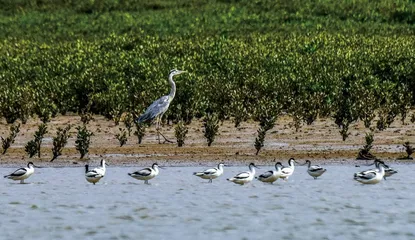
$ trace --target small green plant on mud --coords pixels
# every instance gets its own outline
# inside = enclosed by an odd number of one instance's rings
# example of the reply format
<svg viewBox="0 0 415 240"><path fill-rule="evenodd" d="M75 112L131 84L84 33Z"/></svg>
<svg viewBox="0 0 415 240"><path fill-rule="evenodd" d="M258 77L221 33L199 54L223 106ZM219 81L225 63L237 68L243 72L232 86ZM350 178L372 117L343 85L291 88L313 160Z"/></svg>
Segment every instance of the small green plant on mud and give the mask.
<svg viewBox="0 0 415 240"><path fill-rule="evenodd" d="M366 133L365 140L366 141L366 145L361 149L360 150L358 154L357 159L362 160L373 160L377 158L369 152L373 146L372 144L374 140L374 136L372 132L368 132L370 133Z"/></svg>
<svg viewBox="0 0 415 240"><path fill-rule="evenodd" d="M34 139L28 142L25 147L25 151L28 153L30 158L37 154L40 159L41 152L40 150L41 148L41 144L44 136L47 132L47 125L44 123L42 123L38 128L34 135Z"/></svg>
<svg viewBox="0 0 415 240"><path fill-rule="evenodd" d="M414 159L410 156L414 153L414 149L411 145L409 141L405 142L403 145L405 148L405 152L406 150L407 156L403 159Z"/></svg>
<svg viewBox="0 0 415 240"><path fill-rule="evenodd" d="M410 119L411 123L415 123L415 113L412 113Z"/></svg>
<svg viewBox="0 0 415 240"><path fill-rule="evenodd" d="M134 135L136 135L138 139L138 144L141 144L142 142L143 137L145 136L146 125L147 124L143 123L134 122L136 128L136 132L135 130Z"/></svg>
<svg viewBox="0 0 415 240"><path fill-rule="evenodd" d="M120 146L121 147L126 144L128 139L127 136L127 131L125 129L119 128L119 130L120 132L116 134L116 137L119 142Z"/></svg>
<svg viewBox="0 0 415 240"><path fill-rule="evenodd" d="M76 150L81 154L80 159L84 159L82 158L89 152L89 148L91 141L91 136L95 135L90 131L87 129L86 125L84 125L76 127L77 131L77 138L75 142Z"/></svg>
<svg viewBox="0 0 415 240"><path fill-rule="evenodd" d="M264 143L266 134L266 132L273 128L275 125L276 120L276 116L272 116L266 112L265 115L260 118L260 126L258 130L257 131L258 135L255 140L255 144L254 145L257 151L256 150L256 155L258 155L260 150L264 147Z"/></svg>
<svg viewBox="0 0 415 240"><path fill-rule="evenodd" d="M53 146L52 150L53 156L51 160L51 162L53 161L62 154L62 150L67 143L69 136L70 138L69 132L71 128L71 125L68 125L63 129L59 127L57 128L56 137L53 137Z"/></svg>
<svg viewBox="0 0 415 240"><path fill-rule="evenodd" d="M81 120L81 121L84 125L89 123L89 122L94 120L92 113L88 112L83 112L80 114Z"/></svg>
<svg viewBox="0 0 415 240"><path fill-rule="evenodd" d="M126 113L123 120L125 127L126 128L128 132L128 136L131 136L132 128L134 123L134 119L133 114L129 113Z"/></svg>
<svg viewBox="0 0 415 240"><path fill-rule="evenodd" d="M188 128L181 119L177 124L175 128L175 134L177 141L178 147L182 147L186 138L186 136L188 132Z"/></svg>
<svg viewBox="0 0 415 240"><path fill-rule="evenodd" d="M208 146L212 146L211 145L214 141L219 129L219 120L217 114L213 113L208 113L205 117L203 121L204 131L204 136L207 140Z"/></svg>
<svg viewBox="0 0 415 240"><path fill-rule="evenodd" d="M2 150L3 148L2 154L5 154L8 149L9 147L10 149L11 144L13 144L17 135L20 131L20 125L18 122L17 124L13 124L10 128L9 136L5 139L2 137L1 136L2 144Z"/></svg>

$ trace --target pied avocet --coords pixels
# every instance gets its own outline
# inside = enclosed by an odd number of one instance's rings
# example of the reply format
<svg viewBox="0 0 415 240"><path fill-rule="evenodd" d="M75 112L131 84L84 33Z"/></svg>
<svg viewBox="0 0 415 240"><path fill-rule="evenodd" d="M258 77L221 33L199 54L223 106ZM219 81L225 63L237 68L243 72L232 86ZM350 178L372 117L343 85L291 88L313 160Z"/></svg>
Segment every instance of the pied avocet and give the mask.
<svg viewBox="0 0 415 240"><path fill-rule="evenodd" d="M282 166L281 162L277 162L275 165L276 170L271 170L266 172L262 174L257 177L258 180L264 182L271 183L271 184L277 180L282 174Z"/></svg>
<svg viewBox="0 0 415 240"><path fill-rule="evenodd" d="M307 159L305 164L309 163L308 164L308 166L307 173L315 179L320 176L325 172L326 172L326 168L325 170L324 168L319 166L320 165L315 165L311 166L311 161L308 160Z"/></svg>
<svg viewBox="0 0 415 240"><path fill-rule="evenodd" d="M25 179L29 178L34 172L34 167L37 167L31 162L29 162L26 168L20 168L16 170L12 173L8 175L4 176L4 178L15 180L15 181L20 180L20 183L23 184Z"/></svg>
<svg viewBox="0 0 415 240"><path fill-rule="evenodd" d="M231 178L227 179L229 181L233 182L237 184L243 185L252 181L255 175L255 168L257 168L254 163L250 163L249 166L249 171L243 172L240 173Z"/></svg>
<svg viewBox="0 0 415 240"><path fill-rule="evenodd" d="M386 177L388 177L392 176L392 175L397 173L397 171L391 168L387 165L386 165L384 161L377 159L371 164L365 166L370 166L374 164L375 164L376 168L374 169L367 170L359 173L362 173L368 171L379 171L377 164L379 164L383 165L385 172L384 177L383 177L386 181Z"/></svg>
<svg viewBox="0 0 415 240"><path fill-rule="evenodd" d="M289 180L287 179L293 174L295 169L294 162L296 162L294 158L290 158L288 161L289 166L288 167L284 167L281 169L282 173L283 174L279 177L282 178L285 180Z"/></svg>
<svg viewBox="0 0 415 240"><path fill-rule="evenodd" d="M364 171L357 173L354 174L354 180L364 184L374 184L378 183L383 179L385 172L383 165L381 162L375 162L376 168L376 169Z"/></svg>
<svg viewBox="0 0 415 240"><path fill-rule="evenodd" d="M128 173L128 175L138 180L144 180L145 182L143 183L148 184L149 184L148 181L149 180L155 177L159 174L159 167L157 163L154 163L151 168L146 168L136 171L132 173Z"/></svg>
<svg viewBox="0 0 415 240"><path fill-rule="evenodd" d="M387 165L383 163L381 164L383 165L385 170L384 178L386 181L386 177L389 177L393 175L394 174L398 173L399 172L391 168Z"/></svg>
<svg viewBox="0 0 415 240"><path fill-rule="evenodd" d="M86 165L85 166L85 177L87 181L94 184L95 185L100 179L104 177L105 176L100 173L99 173L95 170L89 170L89 168L88 164Z"/></svg>
<svg viewBox="0 0 415 240"><path fill-rule="evenodd" d="M217 167L204 170L205 171L198 172L194 172L193 175L197 176L203 179L209 179L210 184L214 178L215 179L222 175L224 170L224 168L223 170L224 165L223 163L219 163Z"/></svg>
<svg viewBox="0 0 415 240"><path fill-rule="evenodd" d="M94 171L99 174L100 174L104 177L106 173L106 166L108 166L108 163L107 165L104 159L102 159L100 163L100 167L94 168L93 171Z"/></svg>

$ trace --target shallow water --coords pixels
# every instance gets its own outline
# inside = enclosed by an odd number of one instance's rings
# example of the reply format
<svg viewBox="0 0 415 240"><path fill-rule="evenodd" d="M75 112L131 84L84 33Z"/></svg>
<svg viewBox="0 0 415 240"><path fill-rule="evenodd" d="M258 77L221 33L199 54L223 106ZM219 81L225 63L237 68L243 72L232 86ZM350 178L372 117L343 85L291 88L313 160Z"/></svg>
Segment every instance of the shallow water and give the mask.
<svg viewBox="0 0 415 240"><path fill-rule="evenodd" d="M150 181L151 185L146 185L142 182L129 177L127 173L139 169L138 167L108 167L106 176L95 186L85 181L82 168L48 168L36 169L34 174L27 180L28 184L20 184L4 178L0 192L1 196L0 223L1 239L18 239L30 234L29 239L214 239L257 239L261 238L280 239L415 239L415 228L411 227L415 222L415 194L413 190L415 165L392 165L399 173L376 185L362 185L352 179L353 173L367 168L339 165L326 165L328 171L318 180L312 179L306 172L306 167L297 166L294 175L286 182L279 180L272 185L255 181L242 187L225 180L246 168L245 166L225 167L225 174L210 185L207 181L191 175L194 171L203 170L205 167L170 167L161 171L158 177ZM15 169L1 168L0 172L3 176ZM272 169L272 166L261 166L259 173Z"/></svg>

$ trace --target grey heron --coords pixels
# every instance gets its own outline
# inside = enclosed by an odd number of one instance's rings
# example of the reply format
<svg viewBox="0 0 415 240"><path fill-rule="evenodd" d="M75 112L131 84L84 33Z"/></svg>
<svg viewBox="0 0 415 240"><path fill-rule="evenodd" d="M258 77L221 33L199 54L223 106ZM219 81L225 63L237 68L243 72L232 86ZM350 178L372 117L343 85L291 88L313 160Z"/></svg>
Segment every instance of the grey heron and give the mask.
<svg viewBox="0 0 415 240"><path fill-rule="evenodd" d="M160 125L161 119L163 115L168 109L170 104L175 97L176 89L176 85L173 80L173 76L181 74L187 72L182 70L172 69L170 72L168 80L171 87L170 94L163 96L152 103L146 110L144 114L137 118L136 122L140 123L147 122L153 122L155 119L156 123L157 137L160 144L160 135L162 135L166 142L171 142L164 135L160 133L159 128L160 130Z"/></svg>

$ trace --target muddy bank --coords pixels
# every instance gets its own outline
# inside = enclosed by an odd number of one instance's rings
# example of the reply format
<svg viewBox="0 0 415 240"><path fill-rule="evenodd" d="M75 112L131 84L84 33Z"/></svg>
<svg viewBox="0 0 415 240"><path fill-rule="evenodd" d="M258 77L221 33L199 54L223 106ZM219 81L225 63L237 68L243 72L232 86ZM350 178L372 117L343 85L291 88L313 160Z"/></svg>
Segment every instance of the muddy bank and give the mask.
<svg viewBox="0 0 415 240"><path fill-rule="evenodd" d="M141 145L137 144L137 137L131 134L126 145L121 148L115 136L119 131L120 127L124 128L123 122L118 126L100 116L94 116L94 120L88 124L88 129L94 132L89 155L81 161L80 156L75 147L76 131L75 126L81 125L80 116L60 116L53 119L48 125L48 131L42 143L41 158L36 157L29 159L25 149L25 144L32 139L40 121L32 118L27 124L21 126L21 130L12 146L5 155L0 155L0 164L4 166L21 165L31 161L46 166L77 166L85 164L85 162L98 163L101 158L106 158L111 165L147 165L157 161L161 164L169 166L187 166L208 165L223 162L234 165L245 164L252 161L261 164L271 164L276 161L286 162L291 156L300 161L308 159L321 164L361 164L362 160L355 160L359 150L365 143L365 134L368 130L364 128L363 123L359 122L350 126L350 136L346 141L342 141L338 128L331 119L320 119L311 125L304 126L297 132L291 126L292 119L288 116L281 117L274 128L267 133L264 148L260 151L259 155L255 155L256 150L254 144L258 123L254 122L246 122L236 129L231 121L224 122L219 129L219 134L211 147L207 146L206 140L203 135L203 127L201 121L195 121L189 125L189 131L184 147L179 147L175 144L158 144L154 125L148 129ZM415 142L415 126L411 123L403 125L396 120L386 131L375 131L373 147L371 151L375 156L386 161L408 163L413 161L395 160L406 155L405 148L401 145L406 141ZM56 127L64 127L68 124L73 125L70 138L60 157L53 162L49 162L52 157L53 136L56 136ZM166 137L175 141L173 125L164 125L162 131ZM9 132L9 126L3 120L0 125L0 133L5 139Z"/></svg>

